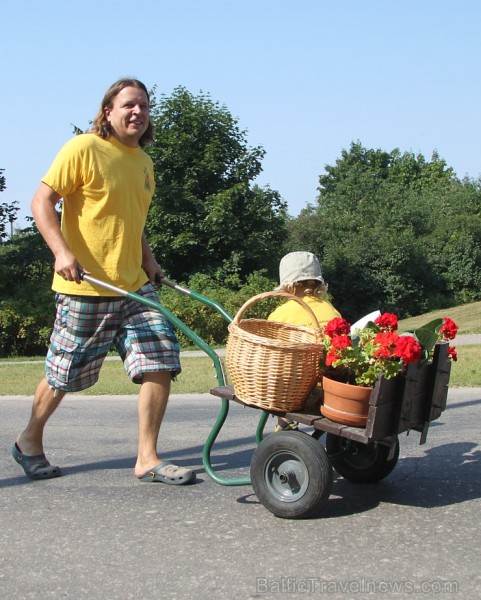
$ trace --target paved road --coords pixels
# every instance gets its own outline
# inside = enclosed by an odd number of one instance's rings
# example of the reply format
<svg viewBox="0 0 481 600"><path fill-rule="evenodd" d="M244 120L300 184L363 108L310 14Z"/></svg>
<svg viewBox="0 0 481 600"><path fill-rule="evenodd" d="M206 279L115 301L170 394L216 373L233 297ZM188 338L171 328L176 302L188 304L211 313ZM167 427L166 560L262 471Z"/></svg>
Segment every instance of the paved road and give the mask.
<svg viewBox="0 0 481 600"><path fill-rule="evenodd" d="M426 444L420 447L418 433L401 436L401 457L393 473L379 485L355 485L337 476L326 508L318 518L301 521L278 520L258 502L250 486L230 487L215 484L202 470L201 449L217 415L218 401L209 395L172 396L159 443L167 459L196 468L198 483L184 488L137 482L132 473L136 449L136 409L134 397L67 397L47 428L46 441L50 458L62 466L64 477L44 482L27 481L9 455L16 433L30 415L31 397L1 397L0 460L0 596L2 600L44 599L226 599L323 597L333 599L413 598L470 599L481 597L480 558L481 459L480 430L481 389L450 389L448 410L431 427ZM234 404L213 451L214 467L223 475L248 475L258 411ZM272 431L273 421L269 420L266 431Z"/></svg>
<svg viewBox="0 0 481 600"><path fill-rule="evenodd" d="M456 346L475 344L481 344L481 334L468 334L464 335L459 335L453 340L452 344Z"/></svg>

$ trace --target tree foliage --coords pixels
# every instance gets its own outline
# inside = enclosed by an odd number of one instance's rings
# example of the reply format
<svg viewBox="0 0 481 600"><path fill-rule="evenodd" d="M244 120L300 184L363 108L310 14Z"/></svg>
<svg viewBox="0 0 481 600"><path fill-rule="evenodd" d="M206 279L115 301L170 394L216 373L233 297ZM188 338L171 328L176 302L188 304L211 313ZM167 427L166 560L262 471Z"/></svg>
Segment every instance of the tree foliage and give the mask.
<svg viewBox="0 0 481 600"><path fill-rule="evenodd" d="M161 288L160 293L161 302L167 307L208 344L221 345L226 343L228 332L226 320L216 311L193 299L168 288ZM276 284L274 280L268 277L264 271L256 271L247 277L245 284L239 289L232 289L220 283L215 279L203 274L195 274L187 281L187 287L217 302L230 314L234 316L245 302L250 298L267 290L272 290ZM247 313L249 317L266 318L276 305L276 300L268 298L254 305L252 312ZM193 343L182 333L177 332L181 346L188 346Z"/></svg>
<svg viewBox="0 0 481 600"><path fill-rule="evenodd" d="M435 152L429 161L420 155L369 149L356 142L332 165L328 165L320 179L318 202L307 206L297 218L287 219L285 205L278 193L253 183L261 168L262 148L248 148L244 134L226 109L212 102L208 96L195 96L179 87L170 98L154 99L154 118L157 124L157 143L150 149L156 170L156 192L146 231L158 259L170 277L221 303L233 315L250 296L275 287L279 259L288 250L310 250L320 257L333 302L345 317L353 320L375 309L396 312L402 317L481 299L481 180L459 179ZM45 350L54 316L53 294L50 288L53 258L34 225L17 232L0 244L0 356L41 353ZM223 318L176 291L162 289L160 299L209 343L224 344L228 328ZM261 319L271 311L272 299L257 305Z"/></svg>
<svg viewBox="0 0 481 600"><path fill-rule="evenodd" d="M0 168L0 192L3 192L6 188L6 179L4 175L4 169L2 168Z"/></svg>
<svg viewBox="0 0 481 600"><path fill-rule="evenodd" d="M480 189L477 183L457 180L454 173L435 152L429 162L421 155L368 149L357 142L352 144L349 151L344 150L334 166L325 166L325 173L319 177L320 186L317 206L308 206L290 226L290 248L311 250L319 256L336 305L345 316L352 319L375 309L396 311L402 316L420 314L424 311L454 304L460 300L471 301L480 297L479 279L481 271L479 251L480 211Z"/></svg>
<svg viewBox="0 0 481 600"><path fill-rule="evenodd" d="M156 257L168 274L183 282L196 273L203 273L222 281L229 279L242 281L252 272L264 268L274 274L282 251L279 241L286 238L287 206L278 193L268 188L262 189L252 182L260 173L264 150L259 147L251 148L246 145L246 133L240 130L237 122L225 107L213 102L207 94L195 96L182 87L178 87L170 97L162 96L154 101L152 112L156 130L156 141L148 151L153 160L156 177L156 190L146 229L149 241Z"/></svg>
<svg viewBox="0 0 481 600"><path fill-rule="evenodd" d="M54 316L53 293L50 288L52 276L52 256L36 227L33 225L15 234L8 242L0 245L0 356L19 355L30 355L44 352L49 338Z"/></svg>
<svg viewBox="0 0 481 600"><path fill-rule="evenodd" d="M17 219L17 214L20 209L19 203L16 201L0 204L0 241L6 239L9 235L12 236L13 230L13 224ZM6 188L6 179L4 175L4 169L0 169L0 192L3 192ZM9 227L9 232L7 231L7 227Z"/></svg>
<svg viewBox="0 0 481 600"><path fill-rule="evenodd" d="M4 203L0 204L0 240L3 240L10 236L11 238L13 234L13 225L17 219L17 214L20 209L19 203L16 201L9 203Z"/></svg>

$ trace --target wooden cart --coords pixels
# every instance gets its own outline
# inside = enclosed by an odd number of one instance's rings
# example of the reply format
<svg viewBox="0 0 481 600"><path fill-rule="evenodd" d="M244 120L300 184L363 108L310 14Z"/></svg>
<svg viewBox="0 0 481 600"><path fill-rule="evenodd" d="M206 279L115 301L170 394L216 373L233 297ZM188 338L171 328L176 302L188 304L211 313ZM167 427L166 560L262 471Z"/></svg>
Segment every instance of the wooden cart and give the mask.
<svg viewBox="0 0 481 600"><path fill-rule="evenodd" d="M311 436L302 431L284 431L268 436L260 442L254 453L251 465L251 481L257 496L264 506L278 517L291 518L307 517L320 512L329 497L332 484L332 468L348 480L358 483L375 483L385 478L395 468L399 455L399 433L415 431L420 433L420 444L425 443L430 423L439 418L446 406L451 365L448 355L448 343L436 344L432 362L423 365L415 364L409 365L405 374L389 380L381 378L376 382L370 399L367 423L365 428L342 425L322 416L318 408L323 396L312 394L303 410L296 412L281 412L271 413L313 428ZM238 401L231 385L211 389L213 395L231 401ZM326 436L325 450L318 440L325 432Z"/></svg>
<svg viewBox="0 0 481 600"><path fill-rule="evenodd" d="M426 364L410 364L406 373L390 380L378 379L371 395L367 424L365 428L352 427L338 424L320 415L319 404L323 398L313 393L301 412L275 412L257 408L261 413L256 434L257 447L253 455L249 477L222 477L213 470L210 456L213 445L227 417L230 401L240 402L231 386L226 385L225 371L219 357L211 347L164 306L143 296L123 290L81 272L80 277L93 284L158 310L213 360L219 385L210 392L221 399L221 411L203 448L202 459L206 473L217 483L228 486L252 485L260 502L276 516L284 518L300 518L310 516L321 511L331 492L333 468L341 475L353 482L370 483L382 480L395 468L399 454L398 434L412 430L421 432L420 443L425 443L430 422L440 417L446 405L451 363L448 357L448 343L436 345L432 363ZM312 435L302 431L284 431L263 437L263 431L270 413L313 427ZM164 278L158 281L208 306L220 313L227 322L232 322L232 316L218 303L200 294L187 289ZM326 432L326 449L318 440Z"/></svg>

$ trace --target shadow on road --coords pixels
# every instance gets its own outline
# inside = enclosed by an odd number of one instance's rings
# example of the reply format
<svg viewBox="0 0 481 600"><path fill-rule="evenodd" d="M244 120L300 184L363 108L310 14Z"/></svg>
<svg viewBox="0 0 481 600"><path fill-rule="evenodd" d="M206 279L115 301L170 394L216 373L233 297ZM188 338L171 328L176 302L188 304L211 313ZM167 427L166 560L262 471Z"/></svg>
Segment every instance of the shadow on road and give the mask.
<svg viewBox="0 0 481 600"><path fill-rule="evenodd" d="M390 476L377 484L354 484L340 477L335 478L331 496L319 518L337 518L368 511L383 503L429 508L433 508L455 504L481 497L481 450L474 450L478 444L469 442L447 443L427 450L420 456L401 458ZM232 476L238 476L237 470L242 469L245 475L248 471L255 444L250 436L218 442L214 447L211 459L215 472L232 471ZM135 460L133 455L113 459L103 460L61 468L64 477L93 471L125 469L132 470ZM191 466L199 474L203 473L201 444L163 453L162 457L182 466ZM0 480L0 488L29 484L30 480L20 475ZM238 503L258 503L255 495L250 492L239 494ZM207 476L198 483L209 480Z"/></svg>

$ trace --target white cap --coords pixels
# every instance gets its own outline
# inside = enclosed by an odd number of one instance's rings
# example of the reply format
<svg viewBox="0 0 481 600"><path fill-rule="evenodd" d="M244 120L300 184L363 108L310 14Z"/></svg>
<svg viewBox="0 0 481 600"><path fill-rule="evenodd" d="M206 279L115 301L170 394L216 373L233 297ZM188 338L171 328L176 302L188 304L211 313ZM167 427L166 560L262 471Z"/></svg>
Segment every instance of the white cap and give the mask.
<svg viewBox="0 0 481 600"><path fill-rule="evenodd" d="M322 276L320 264L316 256L310 252L299 251L286 254L280 261L279 270L280 286L290 283L295 283L301 281L314 280L324 284L324 280Z"/></svg>

